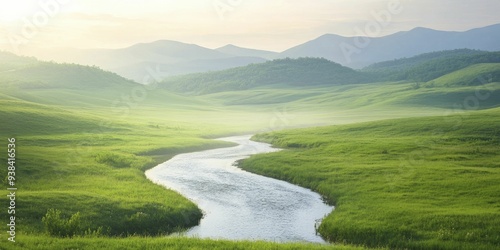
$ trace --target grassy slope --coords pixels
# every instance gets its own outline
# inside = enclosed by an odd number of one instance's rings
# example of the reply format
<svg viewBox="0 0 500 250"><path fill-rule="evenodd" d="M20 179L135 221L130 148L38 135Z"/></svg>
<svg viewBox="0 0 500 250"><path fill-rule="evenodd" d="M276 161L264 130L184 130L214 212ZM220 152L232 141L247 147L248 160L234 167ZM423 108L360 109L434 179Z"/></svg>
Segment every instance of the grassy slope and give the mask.
<svg viewBox="0 0 500 250"><path fill-rule="evenodd" d="M66 217L77 212L81 213L84 227L94 230L101 226L109 235L148 234L153 235L164 232L170 232L197 224L202 215L200 210L192 203L178 194L151 183L144 178L143 171L180 152L224 146L228 144L200 138L220 129L207 123L207 130L201 132L199 127L165 118L147 119L151 113L139 108L142 103L153 107L161 102L164 106L172 104L169 108L154 108L156 114L181 107L188 111L192 106L199 106L198 102L166 93L158 93L114 74L92 67L41 62L33 59L2 54L2 64L7 70L0 72L0 82L2 86L0 136L5 139L12 137L17 139L18 186L24 196L18 207L18 233L39 233L44 231L41 219L49 208L60 209ZM1 162L6 162L6 155L0 155ZM6 176L5 169L1 169L2 176Z"/></svg>
<svg viewBox="0 0 500 250"><path fill-rule="evenodd" d="M255 139L272 143L287 150L275 153L253 156L239 165L245 170L289 181L318 191L337 207L324 221L320 228L321 235L333 241L360 244L418 249L492 249L500 247L500 192L500 157L498 150L500 143L500 109L458 114L451 116L401 119L340 126L294 130L256 135Z"/></svg>
<svg viewBox="0 0 500 250"><path fill-rule="evenodd" d="M485 63L483 64L477 64L473 65L461 70L456 71L433 80L428 83L428 85L443 86L447 87L460 86L475 86L493 82L500 82L500 63Z"/></svg>
<svg viewBox="0 0 500 250"><path fill-rule="evenodd" d="M17 141L17 165L18 187L22 194L22 201L18 205L19 221L18 233L43 232L41 218L50 207L62 210L66 216L80 211L85 222L85 227L95 229L100 226L108 228L111 235L142 234L156 234L161 231L170 232L176 228L196 225L201 217L201 212L195 205L178 194L146 181L142 172L147 168L155 165L178 152L211 148L228 144L201 139L195 128L185 127L148 126L132 122L125 123L83 112L72 114L64 109L16 101L1 101L0 115L4 121L0 125L0 136L5 139L15 136ZM6 155L1 154L0 160L6 163ZM6 176L5 169L1 168L1 175ZM100 126L104 122L111 125ZM2 210L2 217L7 215ZM142 217L133 216L140 213ZM154 152L162 152L159 156Z"/></svg>

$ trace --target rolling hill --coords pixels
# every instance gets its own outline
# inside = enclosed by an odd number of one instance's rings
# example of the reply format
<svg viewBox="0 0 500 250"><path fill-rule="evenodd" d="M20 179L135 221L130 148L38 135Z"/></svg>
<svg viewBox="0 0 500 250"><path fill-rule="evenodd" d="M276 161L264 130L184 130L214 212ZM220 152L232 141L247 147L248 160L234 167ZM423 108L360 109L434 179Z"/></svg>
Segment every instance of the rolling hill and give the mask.
<svg viewBox="0 0 500 250"><path fill-rule="evenodd" d="M477 97L478 93L488 93L488 98L481 97L474 109L487 109L500 105L500 80L497 76L498 63L483 63L499 61L499 52L487 52L471 50L456 50L431 53L377 64L364 71L357 71L323 59L312 58L290 59L279 59L269 62L215 72L194 74L169 78L162 82L160 86L171 91L189 95L202 95L223 105L286 105L297 110L306 110L312 107L316 110L365 108L378 107L396 108L425 107L452 109L458 106L464 107L464 100Z"/></svg>
<svg viewBox="0 0 500 250"><path fill-rule="evenodd" d="M464 86L476 86L483 85L495 82L500 82L500 63L484 63L480 64L475 64L460 70L455 71L428 82L427 85L432 86L459 87Z"/></svg>
<svg viewBox="0 0 500 250"><path fill-rule="evenodd" d="M384 62L376 63L361 70L364 72L376 73L380 76L380 80L393 81L398 81L405 80L425 82L455 71L462 69L475 64L486 63L500 63L500 52L489 52L476 50L462 49L457 50L443 51L422 54L414 57L398 59Z"/></svg>
<svg viewBox="0 0 500 250"><path fill-rule="evenodd" d="M329 61L325 59L311 58L288 59L278 59L264 63L251 65L217 72L193 74L174 78L169 78L162 82L162 86L170 90L178 92L194 94L203 94L226 91L243 90L249 89L261 86L269 86L278 84L282 84L286 86L305 87L310 86L347 84L367 82L369 78L367 74L357 72L351 69Z"/></svg>
<svg viewBox="0 0 500 250"><path fill-rule="evenodd" d="M97 88L101 89L119 87L134 87L137 83L126 79L114 73L104 71L96 67L84 66L73 64L60 64L44 62L39 62L33 64L3 72L0 73L0 78L4 87L15 86L24 89L43 89L54 88L77 89L82 89Z"/></svg>
<svg viewBox="0 0 500 250"><path fill-rule="evenodd" d="M125 78L115 73L103 70L95 66L85 66L74 64L47 62L28 57L22 57L9 53L0 53L0 68L5 70L0 72L0 99L19 100L41 104L78 107L99 107L117 109L122 109L126 107L134 107L140 104L155 104L174 108L178 106L188 107L191 105L198 106L200 102L165 91L155 91L156 85L145 86Z"/></svg>
<svg viewBox="0 0 500 250"><path fill-rule="evenodd" d="M9 55L5 57L2 54L1 58L7 58L9 62L5 63L0 63L0 67L10 68L0 73L0 80L1 92L4 98L15 99L37 103L84 106L95 105L102 105L106 103L110 103L112 95L117 96L120 91L124 91L141 85L117 75L116 73L108 72L96 67L76 65L77 64L61 64L41 61L31 58L20 57L13 55Z"/></svg>

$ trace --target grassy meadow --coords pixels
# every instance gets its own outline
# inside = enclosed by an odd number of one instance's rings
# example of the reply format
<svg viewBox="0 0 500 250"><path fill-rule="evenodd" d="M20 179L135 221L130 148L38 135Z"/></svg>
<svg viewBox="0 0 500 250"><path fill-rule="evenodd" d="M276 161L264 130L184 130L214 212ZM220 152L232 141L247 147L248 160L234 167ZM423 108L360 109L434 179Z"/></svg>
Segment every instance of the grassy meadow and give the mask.
<svg viewBox="0 0 500 250"><path fill-rule="evenodd" d="M111 127L97 125L109 119L84 112L74 112L57 108L23 103L15 101L2 101L2 116L7 121L2 124L2 137L6 138L15 137L17 141L17 172L20 201L17 208L19 225L17 229L19 234L45 232L41 219L49 209L57 209L62 211L65 218L80 211L82 218L82 229L96 230L101 226L106 234L123 236L137 234L145 235L171 232L197 224L202 215L200 210L191 202L174 192L148 182L143 175L144 170L153 166L180 152L226 146L224 143L201 138L196 129L185 126L173 125L169 127L162 125L149 126L141 123L113 121ZM6 155L2 155L1 160L6 162ZM6 169L2 169L2 174L6 175ZM2 180L6 186L6 178Z"/></svg>
<svg viewBox="0 0 500 250"><path fill-rule="evenodd" d="M428 82L405 81L331 85L290 85L277 83L241 90L230 90L199 95L172 92L160 86L143 86L94 67L46 63L10 56L0 60L0 110L0 145L5 148L9 138L16 137L17 202L16 207L16 243L0 240L0 249L245 249L363 249L367 248L436 249L490 249L499 247L499 158L498 154L500 110L496 107L500 106L500 83L494 81L471 84L460 82L467 75L496 74L499 65L488 64L473 66ZM192 202L175 192L150 182L145 178L144 171L180 153L232 145L212 139L223 136L256 133L255 139L272 143L288 150L252 157L240 164L246 170L284 180L315 190L337 207L323 222L319 231L333 245L214 240L164 236L173 232L178 233L199 223L203 212ZM7 186L7 168L0 168L3 187ZM50 232L47 221L64 230ZM8 218L7 209L1 209L0 218ZM0 162L7 162L7 154L0 154ZM59 237L71 230L73 237ZM337 125L333 127L315 127L322 125Z"/></svg>
<svg viewBox="0 0 500 250"><path fill-rule="evenodd" d="M131 110L127 116L120 116L103 108L97 109L93 107L79 108L64 105L38 104L17 99L6 98L0 101L2 107L0 114L4 119L1 125L1 136L6 139L15 136L17 153L16 169L18 193L16 232L18 236L16 244L5 240L0 243L0 248L15 249L66 249L71 248L92 249L105 247L111 249L163 249L167 248L180 249L192 248L247 249L277 248L282 249L359 249L354 247L320 246L293 244L237 242L179 238L149 238L175 232L180 232L198 223L203 213L190 201L175 192L152 183L144 177L144 171L180 153L230 146L230 143L212 140L211 138L233 134L268 130L274 114L267 112L235 111L227 110L224 116L213 117L219 111L190 109L173 111L169 108L161 108L146 104ZM50 236L41 220L51 208L61 211L61 220L68 220L78 212L80 216L79 228L73 239L68 239ZM0 161L7 161L7 154L0 156ZM7 219L7 210L2 210L1 216ZM2 176L7 176L6 169L0 169ZM7 179L3 178L3 185L7 187ZM226 123L234 119L240 122ZM157 116L165 112L165 117Z"/></svg>
<svg viewBox="0 0 500 250"><path fill-rule="evenodd" d="M445 116L399 119L339 126L291 130L256 135L254 139L270 143L286 150L275 153L254 156L240 163L240 167L248 171L288 181L315 190L324 196L326 200L336 206L335 210L323 220L319 230L322 236L333 242L364 245L372 247L384 246L403 249L494 249L500 247L500 192L500 156L498 152L500 144L500 108L485 111L469 112Z"/></svg>

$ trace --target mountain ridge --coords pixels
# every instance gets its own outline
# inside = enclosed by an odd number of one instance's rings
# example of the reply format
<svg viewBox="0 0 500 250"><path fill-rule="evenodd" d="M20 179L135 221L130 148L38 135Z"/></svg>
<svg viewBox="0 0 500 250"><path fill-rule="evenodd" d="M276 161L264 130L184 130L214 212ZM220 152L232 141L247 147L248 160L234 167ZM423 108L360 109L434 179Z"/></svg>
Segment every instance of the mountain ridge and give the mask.
<svg viewBox="0 0 500 250"><path fill-rule="evenodd" d="M279 54L278 52L263 50L262 50L247 48L240 47L232 44L228 44L226 45L215 49L215 50L223 53L232 55L237 56L243 56L260 57L268 60L275 59Z"/></svg>
<svg viewBox="0 0 500 250"><path fill-rule="evenodd" d="M168 69L169 73L166 77L184 74L203 72L226 69L274 59L310 57L323 57L331 61L356 69L360 69L374 63L406 57L437 51L468 48L489 51L500 51L500 23L464 31L443 31L420 27L380 37L346 37L334 34L324 34L316 38L290 48L281 52L276 52L249 48L245 48L230 44L214 49L207 48L196 44L179 42L171 40L158 40L147 43L141 43L118 49L106 49L68 50L63 53L46 52L36 56L41 59L88 65L96 65L104 69L112 71L130 79L140 82L147 73L144 64L152 63L160 67ZM356 39L366 42L366 46L357 46ZM212 63L204 64L203 60L211 60ZM197 67L187 67L188 63L192 63Z"/></svg>
<svg viewBox="0 0 500 250"><path fill-rule="evenodd" d="M358 36L346 37L333 34L327 34L320 36L315 39L293 47L282 52L280 55L293 58L322 55L327 59L354 68L362 68L374 63L384 61L405 57L409 57L425 53L437 51L467 48L489 51L500 51L500 24L492 25L465 31L442 31L421 27L417 27L408 31L402 31L390 35L379 37L368 37ZM369 45L363 46L357 46L361 40ZM482 39L476 39L479 35Z"/></svg>

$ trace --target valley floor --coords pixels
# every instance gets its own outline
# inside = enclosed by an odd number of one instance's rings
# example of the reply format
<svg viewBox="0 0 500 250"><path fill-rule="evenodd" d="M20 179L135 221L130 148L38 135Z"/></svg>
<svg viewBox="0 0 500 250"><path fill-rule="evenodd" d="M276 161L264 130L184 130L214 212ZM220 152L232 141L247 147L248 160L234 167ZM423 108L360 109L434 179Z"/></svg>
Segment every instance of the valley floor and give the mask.
<svg viewBox="0 0 500 250"><path fill-rule="evenodd" d="M16 243L0 240L0 249L43 249L152 248L285 249L357 249L350 246L315 246L304 244L290 244L238 242L162 237L173 232L179 232L198 223L203 214L194 203L177 193L149 182L144 175L144 171L180 153L229 146L233 144L210 139L227 135L269 132L293 128L338 124L334 127L312 128L260 134L254 138L288 149L282 152L252 157L240 165L246 170L284 180L315 190L338 207L320 226L320 233L331 242L377 247L420 249L499 249L499 185L499 108L500 82L475 86L445 87L460 75L441 79L443 86L399 82L301 87L267 86L241 91L220 92L199 96L188 96L172 93L161 88L150 90L96 69L70 65L44 65L35 76L22 72L1 77L2 89L0 96L0 147L7 147L7 138L16 138L16 173L19 203L16 209ZM8 185L6 167L0 169L3 187ZM131 98L138 88L146 93L142 98ZM1 209L0 218L9 218L6 209ZM1 153L0 162L7 162L7 154ZM74 72L67 76L59 72ZM462 111L488 109L487 111ZM394 118L415 117L398 120Z"/></svg>

